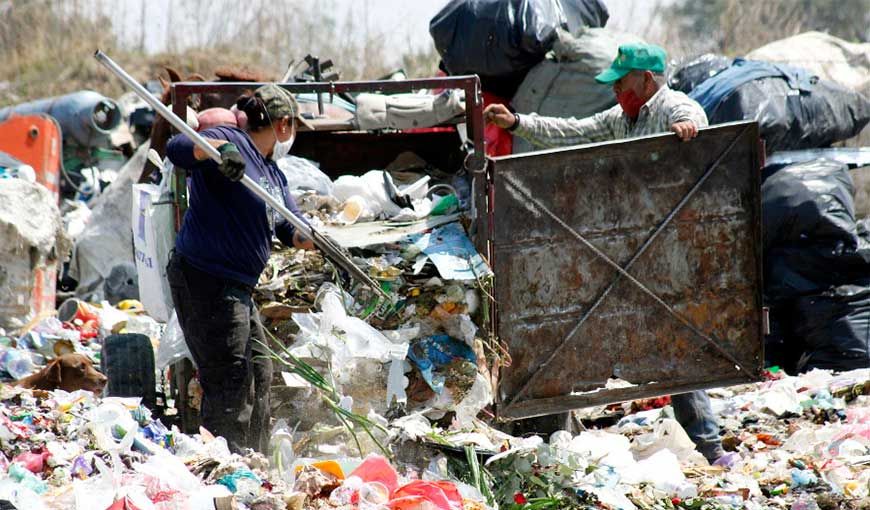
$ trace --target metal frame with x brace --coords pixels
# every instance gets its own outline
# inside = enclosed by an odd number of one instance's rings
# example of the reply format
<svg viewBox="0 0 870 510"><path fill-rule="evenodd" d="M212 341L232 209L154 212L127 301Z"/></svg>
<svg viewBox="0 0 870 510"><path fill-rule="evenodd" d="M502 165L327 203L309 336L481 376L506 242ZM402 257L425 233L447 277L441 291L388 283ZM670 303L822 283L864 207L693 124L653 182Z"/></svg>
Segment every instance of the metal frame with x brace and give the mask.
<svg viewBox="0 0 870 510"><path fill-rule="evenodd" d="M711 164L687 193L653 231L639 249L623 267L606 255L531 194L512 177L505 175L500 176L514 191L524 198L523 205L531 211L545 214L566 230L599 258L616 270L617 274L611 282L598 296L572 329L553 351L506 404L509 406L516 403L531 388L545 368L552 362L573 339L577 333L623 277L625 278L650 297L668 313L715 350L718 354L732 363L736 371L752 381L757 376L724 348L716 337L705 333L689 320L675 310L656 294L628 272L634 264L647 250L661 233L704 184L750 128L751 124L743 128Z"/></svg>

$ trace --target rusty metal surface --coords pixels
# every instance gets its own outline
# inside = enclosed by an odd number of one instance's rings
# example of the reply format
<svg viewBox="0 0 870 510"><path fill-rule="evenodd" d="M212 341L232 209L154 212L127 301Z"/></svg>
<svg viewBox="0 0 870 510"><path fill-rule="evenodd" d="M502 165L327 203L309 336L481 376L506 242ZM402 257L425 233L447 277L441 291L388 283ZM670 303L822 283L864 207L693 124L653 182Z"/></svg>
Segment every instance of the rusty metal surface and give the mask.
<svg viewBox="0 0 870 510"><path fill-rule="evenodd" d="M681 143L672 135L657 135L633 140L495 158L490 167L494 205L489 237L496 280L497 334L509 347L513 365L504 371L498 392L500 417L508 419L536 416L591 405L737 383L757 378L762 368L760 217L760 181L757 127L752 123L737 123L704 129L692 143ZM719 157L721 161L627 272L636 282L631 281L580 241L578 236L623 268ZM601 389L612 376L637 385L623 390ZM612 289L570 338L565 339L610 285ZM528 203L531 196L564 224ZM698 331L693 331L662 307L662 302ZM747 369L739 371L734 360Z"/></svg>

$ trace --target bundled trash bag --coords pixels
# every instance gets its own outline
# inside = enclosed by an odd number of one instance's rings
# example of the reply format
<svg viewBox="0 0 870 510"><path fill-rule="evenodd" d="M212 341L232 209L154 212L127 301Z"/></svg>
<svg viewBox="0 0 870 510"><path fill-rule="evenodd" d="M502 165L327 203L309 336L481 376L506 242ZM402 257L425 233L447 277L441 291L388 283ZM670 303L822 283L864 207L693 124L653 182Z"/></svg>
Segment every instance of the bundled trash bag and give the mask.
<svg viewBox="0 0 870 510"><path fill-rule="evenodd" d="M766 302L771 306L772 329L777 333L767 341L767 363L800 370L816 368L847 370L868 366L868 337L870 329L870 237L865 222L855 222L854 186L847 164L831 160L820 159L786 166L773 173L762 185L764 276Z"/></svg>
<svg viewBox="0 0 870 510"><path fill-rule="evenodd" d="M670 70L668 78L668 83L670 88L688 94L704 81L715 76L726 69L731 66L732 59L721 55L709 53L694 58L675 63L669 66Z"/></svg>
<svg viewBox="0 0 870 510"><path fill-rule="evenodd" d="M833 286L851 283L870 274L870 238L863 223L855 223L854 186L847 165L833 161L822 159L784 167L766 180L762 186L763 244L765 275L765 292L770 303L777 303L804 295L821 292Z"/></svg>
<svg viewBox="0 0 870 510"><path fill-rule="evenodd" d="M823 147L852 137L859 133L870 120L870 101L861 94L829 81L820 80L805 70L771 63L736 59L731 67L706 80L691 91L690 96L702 105L711 124L742 120L757 120L768 153L781 150Z"/></svg>
<svg viewBox="0 0 870 510"><path fill-rule="evenodd" d="M770 43L747 54L747 59L760 60L804 68L823 79L831 81L870 98L870 42L856 43L846 41L822 32L810 31ZM866 127L856 137L842 142L849 147L870 147L870 128Z"/></svg>
<svg viewBox="0 0 870 510"><path fill-rule="evenodd" d="M857 43L849 42L826 33L815 31L810 31L773 42L754 50L747 55L748 59L765 61L805 68L822 79L834 81L853 90L870 94L870 43Z"/></svg>
<svg viewBox="0 0 870 510"><path fill-rule="evenodd" d="M618 47L623 44L641 42L636 36L604 28L582 28L573 34L559 29L551 55L531 69L516 92L511 103L518 112L527 113L533 112L546 116L573 117L582 118L604 110L616 104L612 87L595 82L595 76L610 65L618 52ZM520 153L534 150L530 143L516 136L514 142L513 153Z"/></svg>
<svg viewBox="0 0 870 510"><path fill-rule="evenodd" d="M762 186L762 208L764 232L763 247L766 252L774 247L790 244L808 244L812 242L841 240L853 244L857 243L853 201L854 187L847 165L829 160L821 159L784 167L766 180Z"/></svg>
<svg viewBox="0 0 870 510"><path fill-rule="evenodd" d="M816 368L843 371L870 367L870 352L867 347L870 340L870 282L866 281L859 285L842 285L822 294L804 297L797 299L794 308L794 317L800 317L791 324L794 335L802 340L806 350L798 364L798 369L805 371Z"/></svg>
<svg viewBox="0 0 870 510"><path fill-rule="evenodd" d="M511 96L527 71L544 58L556 39L556 29L561 28L572 32L583 26L602 27L609 17L606 7L601 0L453 0L430 20L430 32L447 72L452 75L479 74L484 81L484 88L500 95ZM504 84L512 83L512 90ZM488 82L497 87L489 87Z"/></svg>

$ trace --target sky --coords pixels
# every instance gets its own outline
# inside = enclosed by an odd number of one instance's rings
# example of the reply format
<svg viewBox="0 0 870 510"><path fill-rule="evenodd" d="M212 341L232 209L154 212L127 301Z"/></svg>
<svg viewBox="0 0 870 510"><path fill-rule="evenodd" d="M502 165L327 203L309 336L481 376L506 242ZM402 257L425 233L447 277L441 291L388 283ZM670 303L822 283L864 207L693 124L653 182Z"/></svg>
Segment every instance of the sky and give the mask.
<svg viewBox="0 0 870 510"><path fill-rule="evenodd" d="M369 21L374 29L384 32L389 39L388 44L403 47L409 44L412 48L423 49L432 43L427 29L430 20L449 0L336 0L338 14L351 12L352 8L358 10L367 3L369 10ZM118 14L121 22L116 25L116 30L133 45L138 44L142 28L140 21L144 4L146 17L146 49L151 52L159 52L166 49L166 18L170 4L191 3L196 0L92 0L104 8L108 7L113 13ZM647 12L651 11L652 0L605 0L611 15L609 27L635 32L643 30Z"/></svg>

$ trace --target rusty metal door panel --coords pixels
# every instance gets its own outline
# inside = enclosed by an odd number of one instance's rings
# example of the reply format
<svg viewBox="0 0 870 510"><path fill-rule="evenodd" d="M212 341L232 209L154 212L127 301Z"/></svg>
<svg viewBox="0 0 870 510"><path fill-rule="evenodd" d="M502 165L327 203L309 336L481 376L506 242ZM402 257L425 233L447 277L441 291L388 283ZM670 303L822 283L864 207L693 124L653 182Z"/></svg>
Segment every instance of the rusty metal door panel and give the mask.
<svg viewBox="0 0 870 510"><path fill-rule="evenodd" d="M537 416L591 405L756 380L762 368L759 139L756 124L744 122L703 129L696 139L685 144L670 134L492 159L490 170L493 194L490 247L496 278L497 327L499 338L507 344L513 363L503 372L499 388L499 416L509 419ZM630 382L631 388L604 389L610 377Z"/></svg>

